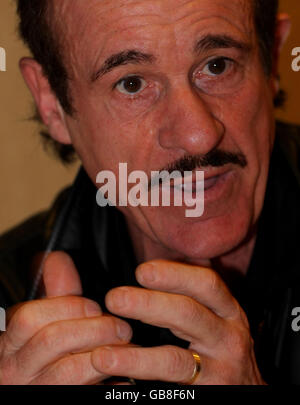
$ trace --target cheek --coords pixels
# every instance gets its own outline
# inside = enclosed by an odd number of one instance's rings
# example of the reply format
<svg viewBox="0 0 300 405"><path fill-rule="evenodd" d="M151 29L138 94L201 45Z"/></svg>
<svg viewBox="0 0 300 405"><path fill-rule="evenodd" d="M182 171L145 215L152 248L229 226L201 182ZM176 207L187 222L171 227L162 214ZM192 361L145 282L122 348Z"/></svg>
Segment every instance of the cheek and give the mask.
<svg viewBox="0 0 300 405"><path fill-rule="evenodd" d="M73 143L90 175L94 178L100 170L110 170L118 174L119 163L128 163L128 171L139 170L149 171L149 164L155 141L155 128L153 128L153 113L149 112L142 114L138 114L132 111L127 113L123 107L120 111L110 103L100 103L95 99L87 100L87 97L80 97L84 102L77 103L76 108L78 112L76 119L76 127L73 131Z"/></svg>
<svg viewBox="0 0 300 405"><path fill-rule="evenodd" d="M263 72L261 72L246 82L242 90L233 96L230 101L226 100L222 104L222 108L221 113L226 130L227 138L227 142L234 148L239 150L244 153L249 161L249 168L255 163L261 167L269 165L267 161L270 155L274 139L274 111L271 87Z"/></svg>
<svg viewBox="0 0 300 405"><path fill-rule="evenodd" d="M228 117L226 123L226 130L231 143L234 148L242 152L246 157L249 165L242 171L242 183L240 195L247 207L250 205L254 220L258 217L263 203L268 173L271 152L274 140L275 127L274 110L271 90L265 76L261 75L256 81L252 80L246 88L237 96L232 100L231 107L224 112L224 116Z"/></svg>

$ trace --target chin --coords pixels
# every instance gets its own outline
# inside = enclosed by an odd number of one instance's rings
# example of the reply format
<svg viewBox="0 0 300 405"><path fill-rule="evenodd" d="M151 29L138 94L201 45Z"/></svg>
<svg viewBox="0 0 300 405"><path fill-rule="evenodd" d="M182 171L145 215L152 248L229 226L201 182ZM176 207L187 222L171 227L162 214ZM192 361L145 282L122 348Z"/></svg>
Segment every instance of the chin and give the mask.
<svg viewBox="0 0 300 405"><path fill-rule="evenodd" d="M198 222L174 226L169 225L168 229L169 231L166 236L161 235L164 243L169 249L190 260L210 260L227 254L236 249L246 241L252 227L251 215L237 215L236 213L233 215L229 215L212 218Z"/></svg>

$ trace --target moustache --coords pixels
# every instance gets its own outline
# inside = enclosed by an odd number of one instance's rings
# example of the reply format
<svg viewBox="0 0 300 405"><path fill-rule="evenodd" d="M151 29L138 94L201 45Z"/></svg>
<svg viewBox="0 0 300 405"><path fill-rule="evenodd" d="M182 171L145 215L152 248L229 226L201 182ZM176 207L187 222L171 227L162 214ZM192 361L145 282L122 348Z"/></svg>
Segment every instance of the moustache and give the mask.
<svg viewBox="0 0 300 405"><path fill-rule="evenodd" d="M201 168L209 167L220 167L224 166L228 164L232 164L245 168L248 164L247 159L245 155L241 153L234 153L216 149L211 151L205 155L188 155L183 157L161 169L158 175L153 177L152 178L148 188L149 190L153 185L157 185L163 183L163 178L161 178L161 172L170 174L175 171L180 173L183 178L184 172L189 171L193 171L197 169L201 170Z"/></svg>

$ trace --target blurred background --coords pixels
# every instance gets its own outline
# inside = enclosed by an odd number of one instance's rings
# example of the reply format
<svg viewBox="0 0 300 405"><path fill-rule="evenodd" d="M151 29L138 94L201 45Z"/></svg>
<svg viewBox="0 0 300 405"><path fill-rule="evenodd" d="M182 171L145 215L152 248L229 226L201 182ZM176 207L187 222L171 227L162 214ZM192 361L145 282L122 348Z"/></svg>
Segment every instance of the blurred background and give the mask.
<svg viewBox="0 0 300 405"><path fill-rule="evenodd" d="M10 228L29 216L48 207L60 189L73 181L79 164L65 167L50 154L45 152L39 134L39 126L29 119L34 112L32 99L24 83L18 68L18 62L21 57L30 54L18 38L17 31L17 23L14 0L0 0L0 46L6 50L6 72L0 72L0 194L0 233ZM280 69L281 77L281 87L288 93L288 99L284 109L277 112L277 116L283 120L300 124L299 102L300 96L300 73L292 72L291 65L293 58L291 54L292 49L300 46L300 0L281 0L281 10L290 14L293 25L291 34L282 54Z"/></svg>

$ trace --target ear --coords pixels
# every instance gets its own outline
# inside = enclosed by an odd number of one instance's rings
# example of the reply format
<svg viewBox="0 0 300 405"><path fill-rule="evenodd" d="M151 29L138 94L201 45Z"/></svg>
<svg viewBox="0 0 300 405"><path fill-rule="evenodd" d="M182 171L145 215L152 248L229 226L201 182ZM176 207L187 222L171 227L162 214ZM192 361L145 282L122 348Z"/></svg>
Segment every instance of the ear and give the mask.
<svg viewBox="0 0 300 405"><path fill-rule="evenodd" d="M47 79L43 73L41 65L32 58L22 58L19 63L20 69L23 77L27 85L33 96L41 117L44 123L48 128L49 133L53 139L63 144L71 144L71 138L65 121L64 112L58 100L53 92Z"/></svg>
<svg viewBox="0 0 300 405"><path fill-rule="evenodd" d="M272 73L275 81L275 92L277 93L279 89L279 60L280 54L285 43L290 33L291 29L291 21L289 15L284 13L279 13L277 17L276 31L275 36L275 44L273 58L273 69Z"/></svg>
<svg viewBox="0 0 300 405"><path fill-rule="evenodd" d="M281 52L282 48L286 41L290 33L291 29L291 21L289 15L284 13L280 13L277 17L276 34L276 44L278 56Z"/></svg>

